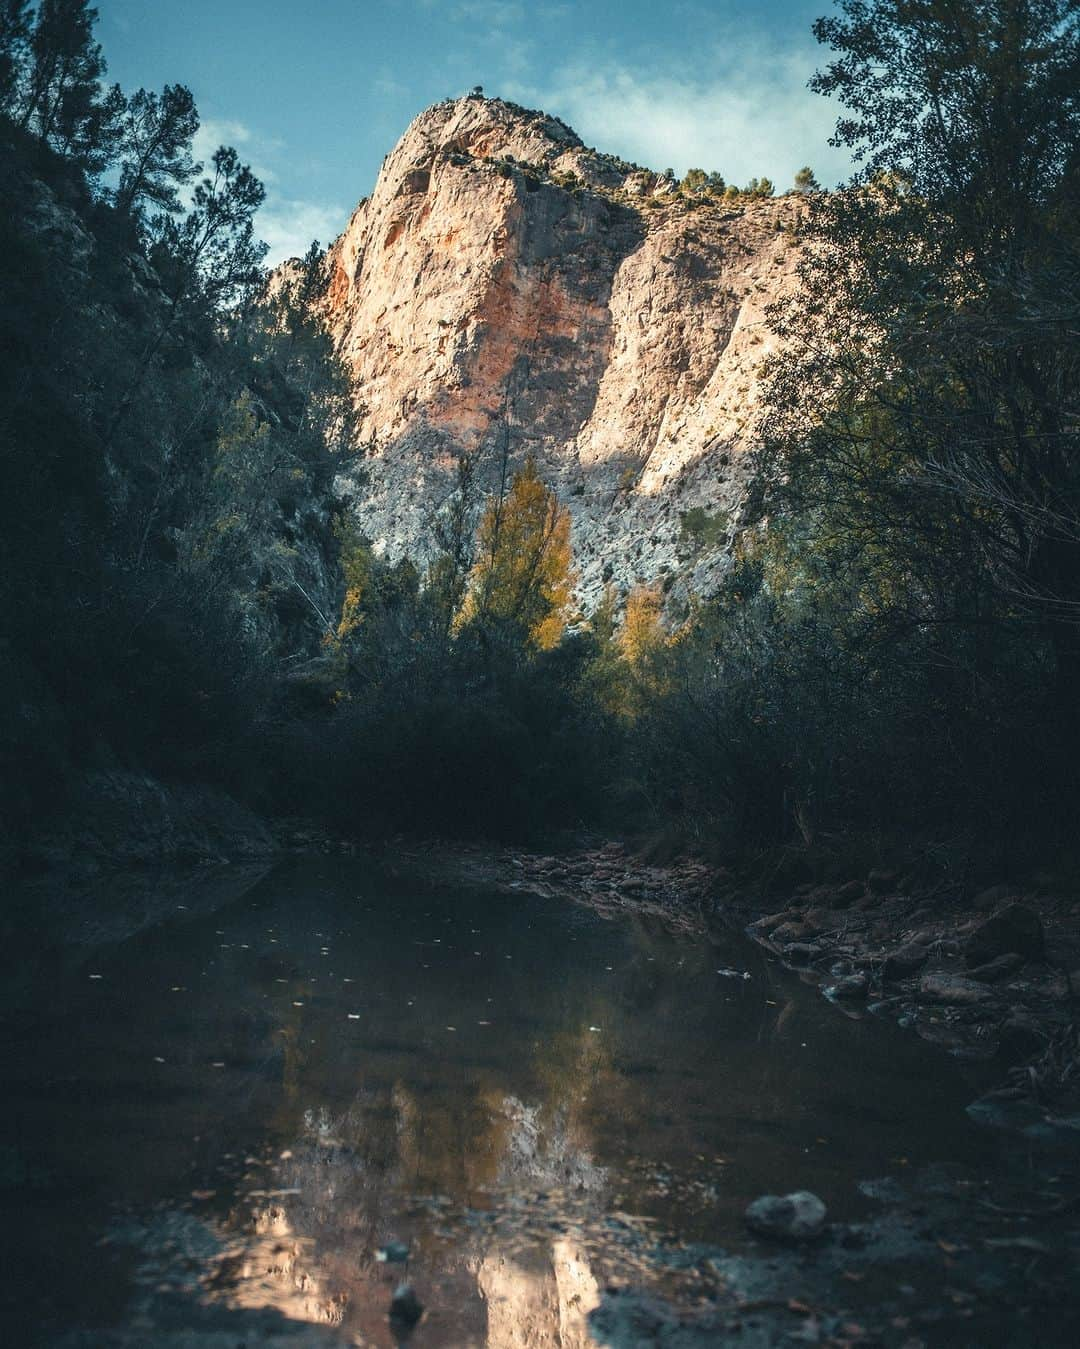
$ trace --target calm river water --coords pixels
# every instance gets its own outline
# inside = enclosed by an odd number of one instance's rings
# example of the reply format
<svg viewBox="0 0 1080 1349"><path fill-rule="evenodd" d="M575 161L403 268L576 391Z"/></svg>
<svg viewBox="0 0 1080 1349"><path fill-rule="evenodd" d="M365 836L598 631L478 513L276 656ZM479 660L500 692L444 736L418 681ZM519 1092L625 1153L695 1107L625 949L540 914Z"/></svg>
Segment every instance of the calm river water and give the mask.
<svg viewBox="0 0 1080 1349"><path fill-rule="evenodd" d="M394 1284L407 1276L427 1310L410 1343L423 1346L584 1346L586 1315L609 1284L664 1282L648 1251L696 1242L746 1245L740 1214L757 1194L812 1188L841 1220L867 1211L858 1181L977 1154L984 1141L960 1108L974 1093L962 1067L874 1019L850 1020L735 936L718 947L672 937L645 920L610 921L565 903L428 887L387 878L354 859L306 859L283 864L225 907L196 917L178 896L173 918L139 934L42 967L4 1024L5 1099L0 1149L6 1211L5 1324L20 1327L10 1344L235 1344L263 1342L393 1345L401 1334L386 1318ZM409 1246L408 1267L376 1258L390 1241Z"/></svg>

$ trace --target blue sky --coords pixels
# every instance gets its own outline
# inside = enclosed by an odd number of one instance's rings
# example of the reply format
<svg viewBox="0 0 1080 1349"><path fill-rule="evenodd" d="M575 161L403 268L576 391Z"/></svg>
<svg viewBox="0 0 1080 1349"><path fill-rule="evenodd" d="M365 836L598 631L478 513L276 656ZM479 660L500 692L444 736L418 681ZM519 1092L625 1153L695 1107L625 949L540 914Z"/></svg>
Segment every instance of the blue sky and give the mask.
<svg viewBox="0 0 1080 1349"><path fill-rule="evenodd" d="M128 89L181 81L192 88L205 123L198 148L204 157L221 141L234 144L268 185L268 199L258 223L271 248L271 262L303 249L313 236L327 243L341 230L355 202L372 188L381 161L414 116L431 103L482 84L487 92L555 113L573 126L587 143L656 169L717 168L730 182L765 175L785 189L797 167L809 162L830 185L848 173L847 157L827 145L836 110L806 89L806 80L827 55L810 35L811 20L832 8L828 0L668 0L372 0L99 0L99 32L112 78Z"/></svg>

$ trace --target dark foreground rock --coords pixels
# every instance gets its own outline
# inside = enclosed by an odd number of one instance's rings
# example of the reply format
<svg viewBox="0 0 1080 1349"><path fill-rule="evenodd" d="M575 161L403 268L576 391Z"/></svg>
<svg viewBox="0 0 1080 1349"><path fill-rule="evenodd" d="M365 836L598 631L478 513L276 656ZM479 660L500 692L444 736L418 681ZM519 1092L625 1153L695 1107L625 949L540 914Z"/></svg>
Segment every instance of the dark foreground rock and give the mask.
<svg viewBox="0 0 1080 1349"><path fill-rule="evenodd" d="M398 1286L394 1292L391 1302L389 1315L391 1322L395 1322L403 1328L411 1327L417 1324L423 1315L423 1307L413 1287L408 1282Z"/></svg>
<svg viewBox="0 0 1080 1349"><path fill-rule="evenodd" d="M1075 1266L1080 1236L1074 1205L1067 1196L1035 1198L1033 1190L1053 1187L1061 1162L1052 1169L977 1183L934 1167L906 1177L869 1180L859 1187L874 1207L864 1221L834 1224L815 1243L772 1246L767 1253L726 1251L702 1246L657 1255L669 1259L682 1281L682 1298L659 1297L645 1288L607 1287L587 1323L592 1341L609 1349L701 1349L730 1343L744 1349L776 1349L783 1345L811 1344L840 1349L937 1349L1075 1349L1077 1320Z"/></svg>
<svg viewBox="0 0 1080 1349"><path fill-rule="evenodd" d="M979 967L1006 954L1015 953L1028 959L1039 959L1044 953L1044 934L1041 919L1030 907L1016 902L1008 905L976 928L967 939L964 956L969 967Z"/></svg>
<svg viewBox="0 0 1080 1349"><path fill-rule="evenodd" d="M886 981L895 982L906 978L918 972L928 961L929 953L925 946L915 942L908 942L890 953L885 959L883 967L883 974Z"/></svg>
<svg viewBox="0 0 1080 1349"><path fill-rule="evenodd" d="M793 1242L815 1240L825 1230L826 1206L817 1196L808 1191L798 1191L784 1196L768 1195L760 1197L748 1206L745 1216L748 1227L756 1234L774 1240Z"/></svg>

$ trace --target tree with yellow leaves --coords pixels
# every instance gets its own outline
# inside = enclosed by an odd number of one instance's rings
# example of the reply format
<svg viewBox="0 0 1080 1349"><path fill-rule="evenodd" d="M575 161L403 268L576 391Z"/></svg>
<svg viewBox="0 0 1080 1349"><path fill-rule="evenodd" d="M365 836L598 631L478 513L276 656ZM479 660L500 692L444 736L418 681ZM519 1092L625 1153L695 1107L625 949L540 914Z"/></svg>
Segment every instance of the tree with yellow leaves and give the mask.
<svg viewBox="0 0 1080 1349"><path fill-rule="evenodd" d="M659 586L636 585L630 592L627 598L623 624L618 634L618 643L623 658L636 673L643 674L653 662L656 655L665 646L667 638L662 621L662 598Z"/></svg>
<svg viewBox="0 0 1080 1349"><path fill-rule="evenodd" d="M493 622L521 629L531 644L544 651L558 645L571 610L573 581L570 514L540 477L532 455L512 478L509 489L501 492L489 503L478 528L475 562L461 616L462 626L471 622Z"/></svg>

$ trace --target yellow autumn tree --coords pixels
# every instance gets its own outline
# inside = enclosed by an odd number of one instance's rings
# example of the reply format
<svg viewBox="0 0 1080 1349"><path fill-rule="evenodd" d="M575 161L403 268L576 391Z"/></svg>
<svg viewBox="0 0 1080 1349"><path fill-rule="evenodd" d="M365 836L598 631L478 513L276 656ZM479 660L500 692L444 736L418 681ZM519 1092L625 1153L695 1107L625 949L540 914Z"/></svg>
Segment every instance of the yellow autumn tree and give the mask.
<svg viewBox="0 0 1080 1349"><path fill-rule="evenodd" d="M667 686L669 674L663 657L671 644L662 619L662 593L659 586L636 585L627 597L623 622L615 638L626 676L622 688L623 700L621 711L632 719L642 715Z"/></svg>
<svg viewBox="0 0 1080 1349"><path fill-rule="evenodd" d="M627 598L623 625L618 635L619 647L624 660L634 669L640 672L644 670L666 643L666 636L662 621L661 589L657 586L636 585L630 592Z"/></svg>
<svg viewBox="0 0 1080 1349"><path fill-rule="evenodd" d="M507 492L489 503L478 528L476 555L461 621L492 621L519 627L538 649L550 649L559 643L572 607L573 572L569 513L541 478L531 455L514 477Z"/></svg>

